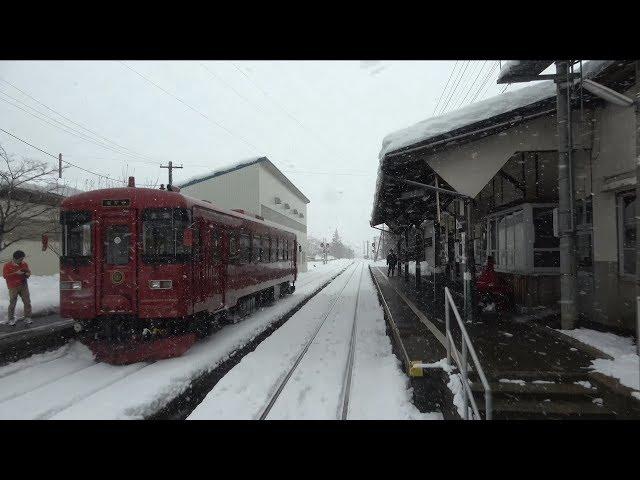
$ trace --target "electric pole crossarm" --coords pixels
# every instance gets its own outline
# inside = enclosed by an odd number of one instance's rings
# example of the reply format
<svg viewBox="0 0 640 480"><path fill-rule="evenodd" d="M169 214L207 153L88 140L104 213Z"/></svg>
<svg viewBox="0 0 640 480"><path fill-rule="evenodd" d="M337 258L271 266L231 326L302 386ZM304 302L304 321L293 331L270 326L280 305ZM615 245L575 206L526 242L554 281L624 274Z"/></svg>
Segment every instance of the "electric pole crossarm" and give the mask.
<svg viewBox="0 0 640 480"><path fill-rule="evenodd" d="M174 185L173 184L173 180L172 175L173 169L182 169L183 167L182 165L178 166L174 166L172 162L173 161L169 161L167 166L165 166L161 165L160 168L164 168L168 169L168 186Z"/></svg>

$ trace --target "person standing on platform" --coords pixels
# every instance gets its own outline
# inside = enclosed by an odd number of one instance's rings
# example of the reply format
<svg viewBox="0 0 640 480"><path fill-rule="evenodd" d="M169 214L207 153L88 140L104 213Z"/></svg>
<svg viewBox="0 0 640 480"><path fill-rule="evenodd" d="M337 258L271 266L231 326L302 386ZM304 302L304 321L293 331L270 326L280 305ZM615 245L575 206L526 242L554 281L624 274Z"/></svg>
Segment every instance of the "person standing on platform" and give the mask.
<svg viewBox="0 0 640 480"><path fill-rule="evenodd" d="M32 323L31 316L32 311L31 306L29 290L27 280L31 273L27 264L24 260L25 256L24 252L18 250L13 253L13 260L5 264L3 268L3 277L5 278L9 292L8 323L11 327L16 324L15 315L15 309L18 296L21 298L24 306L24 321L27 325Z"/></svg>
<svg viewBox="0 0 640 480"><path fill-rule="evenodd" d="M393 250L394 249L390 249L388 254L387 257L388 273L388 277L390 277L394 276L396 264L397 264L397 257Z"/></svg>

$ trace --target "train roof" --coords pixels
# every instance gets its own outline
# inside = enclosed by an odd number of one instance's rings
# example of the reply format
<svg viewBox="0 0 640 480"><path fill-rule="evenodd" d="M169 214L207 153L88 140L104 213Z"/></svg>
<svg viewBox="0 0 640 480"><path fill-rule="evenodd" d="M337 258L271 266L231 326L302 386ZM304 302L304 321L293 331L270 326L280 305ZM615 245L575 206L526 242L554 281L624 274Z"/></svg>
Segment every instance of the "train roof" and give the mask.
<svg viewBox="0 0 640 480"><path fill-rule="evenodd" d="M82 208L102 208L102 200L130 200L133 208L142 205L147 208L152 207L179 207L190 208L196 206L214 211L233 217L258 223L290 233L280 225L266 220L261 217L243 211L229 210L214 203L185 195L180 192L140 187L121 187L89 191L70 196L64 199L61 204L61 208L68 208L72 206Z"/></svg>

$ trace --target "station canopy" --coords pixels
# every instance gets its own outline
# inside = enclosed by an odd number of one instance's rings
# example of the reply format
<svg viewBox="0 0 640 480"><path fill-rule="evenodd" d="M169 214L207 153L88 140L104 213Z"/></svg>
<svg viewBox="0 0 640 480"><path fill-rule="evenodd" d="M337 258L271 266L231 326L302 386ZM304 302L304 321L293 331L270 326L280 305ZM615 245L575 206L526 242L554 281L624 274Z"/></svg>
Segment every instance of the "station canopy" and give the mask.
<svg viewBox="0 0 640 480"><path fill-rule="evenodd" d="M546 80L478 102L440 116L427 119L404 129L391 133L384 138L379 156L379 166L370 225L375 226L385 223L393 231L398 231L407 226L420 224L423 220L436 218L436 192L399 182L398 178L434 186L437 174L439 186L474 198L492 177L496 175L508 159L489 155L468 155L456 162L455 152L465 144L486 137L498 134L534 117L555 114L556 102L556 85L552 80ZM583 64L583 78L601 78L605 72L622 68L632 68L632 61L588 61ZM453 199L452 195L440 194L440 206L443 210ZM589 102L595 100L584 91L584 101Z"/></svg>

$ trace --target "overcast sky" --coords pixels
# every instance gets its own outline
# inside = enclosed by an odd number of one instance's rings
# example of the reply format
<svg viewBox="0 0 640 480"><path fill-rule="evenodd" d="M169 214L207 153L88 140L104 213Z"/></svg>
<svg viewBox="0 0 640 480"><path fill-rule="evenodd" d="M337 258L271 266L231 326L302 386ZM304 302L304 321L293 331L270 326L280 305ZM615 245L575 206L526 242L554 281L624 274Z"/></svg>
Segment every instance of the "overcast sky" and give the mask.
<svg viewBox="0 0 640 480"><path fill-rule="evenodd" d="M375 185L379 151L384 135L432 116L454 67L456 68L438 110L450 99L447 110L469 102L477 92L477 101L500 93L505 87L495 83L499 68L488 74L497 61L462 62L448 61L281 61L131 62L95 61L0 62L0 127L52 154L62 153L65 159L87 169L120 179L133 174L138 184L159 180L165 184L167 171L157 166L170 160L185 167L174 172L174 182L258 155L267 155L311 201L308 211L309 235L329 238L336 227L346 242L358 248L378 232L368 227ZM0 131L0 142L9 153L55 161ZM83 188L87 179L96 180L95 176L71 167L64 174L71 184ZM451 89L459 78L456 92Z"/></svg>

